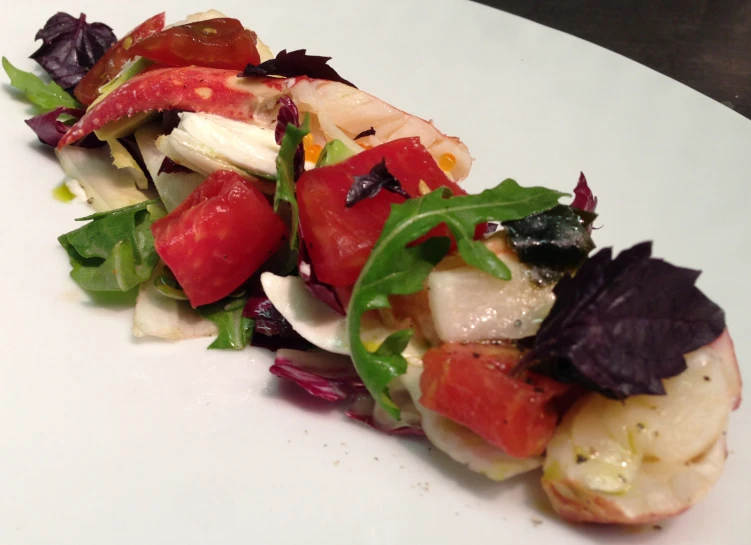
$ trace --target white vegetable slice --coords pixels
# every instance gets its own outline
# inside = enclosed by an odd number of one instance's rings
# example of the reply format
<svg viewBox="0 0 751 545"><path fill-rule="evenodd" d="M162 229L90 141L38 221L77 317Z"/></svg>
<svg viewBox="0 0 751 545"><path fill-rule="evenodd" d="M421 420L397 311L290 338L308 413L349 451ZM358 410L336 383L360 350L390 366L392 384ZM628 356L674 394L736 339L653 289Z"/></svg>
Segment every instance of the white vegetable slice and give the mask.
<svg viewBox="0 0 751 545"><path fill-rule="evenodd" d="M211 322L201 317L195 309L191 308L187 301L181 301L169 298L161 294L154 284L154 279L160 274L161 266L158 266L150 279L140 285L135 307L132 331L134 336L139 337L151 336L173 341L217 335L217 327Z"/></svg>
<svg viewBox="0 0 751 545"><path fill-rule="evenodd" d="M150 175L151 175L154 185L168 212L173 210L205 180L205 176L198 173L158 173L166 155L157 149L156 140L161 134L161 127L157 125L148 125L135 132L136 141Z"/></svg>
<svg viewBox="0 0 751 545"><path fill-rule="evenodd" d="M137 189L131 176L113 166L107 147L91 149L72 146L67 146L56 153L66 175L79 183L84 190L91 206L98 211L107 211L127 206L148 200L149 196Z"/></svg>
<svg viewBox="0 0 751 545"><path fill-rule="evenodd" d="M467 466L470 470L484 475L492 480L501 481L538 468L543 464L543 457L537 457L522 459L512 457L500 449L491 445L469 429L437 413L426 408L419 403L421 395L419 384L422 368L412 359L406 374L399 378L409 392L420 415L423 430L433 445L456 461Z"/></svg>
<svg viewBox="0 0 751 545"><path fill-rule="evenodd" d="M132 178L137 188L142 189L148 189L148 180L138 164L128 150L116 139L111 139L107 141L108 146L109 144L113 165L127 174Z"/></svg>
<svg viewBox="0 0 751 545"><path fill-rule="evenodd" d="M496 339L518 339L534 335L555 301L551 285L540 287L531 281L529 268L520 262L514 253L507 249L500 235L487 240L487 245L501 258L511 271L511 279L507 281L496 278L478 269L468 266L456 258L449 258L432 272L428 279L430 309L438 335L444 342L478 342ZM450 260L460 265L451 265Z"/></svg>

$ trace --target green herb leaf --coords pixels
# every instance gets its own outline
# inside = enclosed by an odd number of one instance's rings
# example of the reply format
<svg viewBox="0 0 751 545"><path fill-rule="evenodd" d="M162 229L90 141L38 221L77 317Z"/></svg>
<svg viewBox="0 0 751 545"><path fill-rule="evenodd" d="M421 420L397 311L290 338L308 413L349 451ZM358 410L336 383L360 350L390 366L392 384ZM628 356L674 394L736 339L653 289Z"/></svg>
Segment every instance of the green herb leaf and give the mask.
<svg viewBox="0 0 751 545"><path fill-rule="evenodd" d="M208 349L229 349L240 350L246 347L251 340L255 321L242 315L247 300L246 296L239 298L227 298L216 303L198 308L199 313L217 326L219 332L215 340L209 345Z"/></svg>
<svg viewBox="0 0 751 545"><path fill-rule="evenodd" d="M277 174L277 182L273 205L274 211L278 211L281 201L285 201L289 204L291 211L290 240L290 246L293 250L297 248L298 236L298 226L299 220L298 207L295 195L295 170L294 161L296 151L306 135L310 132L310 119L307 113L301 127L297 127L292 123L287 124L280 146L280 150L276 160Z"/></svg>
<svg viewBox="0 0 751 545"><path fill-rule="evenodd" d="M340 140L335 139L326 143L321 152L315 166L317 168L337 164L355 155L355 153L350 149Z"/></svg>
<svg viewBox="0 0 751 545"><path fill-rule="evenodd" d="M55 82L46 83L36 75L16 68L4 57L2 57L2 64L4 69L10 80L11 85L25 94L26 98L33 104L45 112L53 110L59 107L74 108L80 108L84 107Z"/></svg>
<svg viewBox="0 0 751 545"><path fill-rule="evenodd" d="M148 208L157 201L148 201L107 212L96 213L83 218L78 218L78 221L91 221L87 225L60 236L58 240L68 254L72 268L71 276L82 288L93 291L128 291L149 278L158 258L150 228L154 218Z"/></svg>
<svg viewBox="0 0 751 545"><path fill-rule="evenodd" d="M392 334L374 353L366 349L360 336L362 314L368 311L389 307L388 296L415 293L423 289L426 278L435 266L449 252L450 242L445 236L431 238L416 246L407 246L441 224L446 224L457 242L459 252L467 263L498 278L510 279L509 268L480 241L473 240L476 225L489 221L504 221L522 218L552 208L565 193L540 187L524 188L511 179L479 194L453 197L447 188L441 188L421 198L410 199L400 204L392 205L391 213L354 287L348 310L348 333L352 357L358 373L371 394L392 417L399 419L399 410L388 394L388 384L407 370L407 362L401 354L411 336L409 329Z"/></svg>

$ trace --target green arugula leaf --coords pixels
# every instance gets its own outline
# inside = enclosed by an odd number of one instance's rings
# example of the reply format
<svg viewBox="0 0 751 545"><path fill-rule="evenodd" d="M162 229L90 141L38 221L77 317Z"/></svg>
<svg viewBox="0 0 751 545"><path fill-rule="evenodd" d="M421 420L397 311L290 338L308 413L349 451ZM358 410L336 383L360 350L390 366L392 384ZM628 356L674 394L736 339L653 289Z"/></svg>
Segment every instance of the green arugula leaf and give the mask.
<svg viewBox="0 0 751 545"><path fill-rule="evenodd" d="M217 326L219 332L215 340L209 345L208 349L231 349L240 350L246 347L252 338L255 321L242 315L247 300L246 296L239 298L226 298L218 302L198 308L199 313Z"/></svg>
<svg viewBox="0 0 751 545"><path fill-rule="evenodd" d="M335 139L326 143L321 152L315 166L317 168L337 164L355 155L355 153L351 150L340 140Z"/></svg>
<svg viewBox="0 0 751 545"><path fill-rule="evenodd" d="M296 151L306 135L310 132L310 119L307 113L301 127L295 127L293 123L288 123L280 146L280 150L276 160L277 174L277 182L273 205L274 211L278 211L281 201L285 201L289 204L291 211L290 246L293 250L297 248L299 214L298 213L298 206L295 195L295 174L294 161Z"/></svg>
<svg viewBox="0 0 751 545"><path fill-rule="evenodd" d="M23 92L28 100L45 112L47 112L61 106L69 108L83 108L83 106L55 82L46 83L36 75L16 68L4 57L2 57L2 64L4 69L10 80L11 85L20 91Z"/></svg>
<svg viewBox="0 0 751 545"><path fill-rule="evenodd" d="M392 206L390 215L354 287L347 314L347 326L352 358L358 373L371 394L391 416L399 420L399 410L389 396L388 385L395 378L406 372L407 362L401 354L413 334L408 330L399 331L388 337L375 352L371 352L364 346L360 335L362 314L368 311L390 307L388 296L415 293L423 289L425 281L432 270L450 250L449 240L444 237L431 238L416 246L407 246L441 224L447 225L456 241L460 255L468 264L504 280L510 279L510 272L507 266L480 241L473 240L476 226L487 221L504 221L521 218L552 208L565 193L539 187L524 188L508 178L497 186L479 194L453 197L447 188L441 188L422 197L409 200Z"/></svg>
<svg viewBox="0 0 751 545"><path fill-rule="evenodd" d="M71 276L82 288L97 292L128 291L148 279L158 260L150 227L153 222L163 211L160 207L155 207L156 201L146 201L138 204L106 212L100 212L76 220L79 221L91 221L87 225L60 236L58 240L68 254L72 268Z"/></svg>

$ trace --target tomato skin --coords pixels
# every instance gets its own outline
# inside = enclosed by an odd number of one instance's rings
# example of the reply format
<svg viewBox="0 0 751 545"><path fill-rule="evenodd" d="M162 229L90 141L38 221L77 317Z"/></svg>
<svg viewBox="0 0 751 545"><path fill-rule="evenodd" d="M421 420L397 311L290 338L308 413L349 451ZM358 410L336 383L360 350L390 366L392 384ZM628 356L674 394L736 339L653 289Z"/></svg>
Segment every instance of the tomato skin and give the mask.
<svg viewBox="0 0 751 545"><path fill-rule="evenodd" d="M287 228L260 191L233 171L218 171L213 174L168 215L154 222L151 228L157 253L173 273L194 307L214 302L228 295L243 284L282 244L286 237Z"/></svg>
<svg viewBox="0 0 751 545"><path fill-rule="evenodd" d="M256 47L256 36L250 31L245 29L237 19L225 18L217 18L209 20L186 24L170 28L154 34L134 44L131 50L133 54L139 55L167 66L188 66L193 65L224 69L242 70L250 63L256 65L260 63L260 56Z"/></svg>
<svg viewBox="0 0 751 545"><path fill-rule="evenodd" d="M426 353L423 359L424 369L420 383L422 395L420 402L427 408L437 412L465 426L484 438L487 442L500 448L512 456L523 458L542 454L556 427L559 416L552 402L565 395L570 387L543 376L530 372L524 372L515 379L508 375L521 357L521 352L512 346L448 343Z"/></svg>
<svg viewBox="0 0 751 545"><path fill-rule="evenodd" d="M303 174L297 184L297 195L300 211L300 222L303 238L319 281L338 287L353 286L386 222L392 204L404 202L404 197L383 190L374 197L362 200L349 209L345 205L346 195L353 183L353 176L367 174L371 168L385 159L387 168L400 182L404 190L412 197L421 196L418 187L421 179L432 189L447 185L456 196L467 193L449 179L417 137L395 140L364 151L338 164L309 171Z"/></svg>
<svg viewBox="0 0 751 545"><path fill-rule="evenodd" d="M133 59L137 55L132 51L132 46L147 37L162 30L165 24L165 13L163 12L152 17L138 26L110 48L84 76L74 89L73 94L83 105L90 105L99 95L99 88L116 76L127 62Z"/></svg>

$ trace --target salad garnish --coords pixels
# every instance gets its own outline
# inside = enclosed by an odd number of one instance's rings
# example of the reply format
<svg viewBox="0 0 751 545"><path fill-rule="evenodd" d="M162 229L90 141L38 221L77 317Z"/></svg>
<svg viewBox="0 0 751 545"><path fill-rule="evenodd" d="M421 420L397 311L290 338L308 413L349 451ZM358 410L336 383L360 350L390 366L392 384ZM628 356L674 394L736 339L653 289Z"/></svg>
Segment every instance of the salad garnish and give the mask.
<svg viewBox="0 0 751 545"><path fill-rule="evenodd" d="M281 50L274 59L267 60L257 65L248 64L239 77L275 76L288 78L292 77L305 76L316 79L335 81L356 88L355 85L341 77L328 63L332 57L308 55L305 49L291 51Z"/></svg>
<svg viewBox="0 0 751 545"><path fill-rule="evenodd" d="M368 136L375 136L376 134L376 130L371 126L370 128L363 131L357 134L353 139L353 140L357 140Z"/></svg>
<svg viewBox="0 0 751 545"><path fill-rule="evenodd" d="M60 106L48 112L43 113L26 120L25 123L34 131L41 142L50 146L56 147L62 137L70 128L70 122L78 119L84 114L84 110ZM60 120L61 116L65 121Z"/></svg>
<svg viewBox="0 0 751 545"><path fill-rule="evenodd" d="M302 164L300 150L304 138L310 131L310 123L309 116L306 116L300 127L291 122L286 123L284 136L281 141L280 149L276 160L277 180L273 206L276 213L282 201L288 203L290 211L290 236L289 245L292 250L296 250L298 243L298 232L299 216L297 200L295 196L295 184L302 171Z"/></svg>
<svg viewBox="0 0 751 545"><path fill-rule="evenodd" d="M376 196L382 189L401 196L407 199L411 196L404 190L400 182L387 170L385 157L381 162L372 167L368 174L360 175L353 176L353 183L346 197L346 205L349 209L362 200Z"/></svg>
<svg viewBox="0 0 751 545"><path fill-rule="evenodd" d="M39 63L56 83L66 89L73 88L116 41L115 35L110 27L102 23L87 23L84 12L77 18L59 11L47 21L43 28L36 33L35 40L43 40L43 45L30 56Z"/></svg>
<svg viewBox="0 0 751 545"><path fill-rule="evenodd" d="M392 211L354 287L347 313L349 342L354 364L372 396L397 420L400 412L388 394L388 384L406 371L407 362L401 354L413 332L408 329L392 334L374 353L367 349L360 338L361 317L363 312L390 307L388 296L412 294L422 290L427 276L446 255L450 247L449 238L433 237L415 246L408 245L425 235L432 229L442 224L446 225L456 241L459 253L466 263L500 279L510 279L510 272L507 266L481 242L473 239L477 225L492 220L504 221L522 218L555 206L564 193L541 187L523 188L510 178L494 188L486 190L479 194L451 197L448 189L438 189L422 197L410 199L401 204L392 206Z"/></svg>
<svg viewBox="0 0 751 545"><path fill-rule="evenodd" d="M564 277L554 288L556 300L549 314L542 323L534 341L534 348L524 356L524 365L535 364L535 368L563 381L575 383L614 399L620 399L639 394L665 395L662 379L678 375L686 369L685 355L717 339L726 327L724 312L694 285L701 272L676 266L651 256L652 242L644 242L620 253L614 260L611 248L605 248L587 260L573 277Z"/></svg>
<svg viewBox="0 0 751 545"><path fill-rule="evenodd" d="M44 112L48 112L59 107L77 109L82 106L59 85L53 81L46 83L40 78L32 73L21 70L12 65L4 56L2 62L3 67L10 80L10 84L24 94L30 102Z"/></svg>

